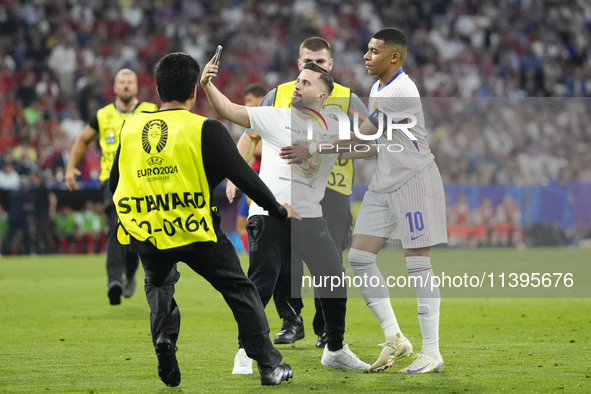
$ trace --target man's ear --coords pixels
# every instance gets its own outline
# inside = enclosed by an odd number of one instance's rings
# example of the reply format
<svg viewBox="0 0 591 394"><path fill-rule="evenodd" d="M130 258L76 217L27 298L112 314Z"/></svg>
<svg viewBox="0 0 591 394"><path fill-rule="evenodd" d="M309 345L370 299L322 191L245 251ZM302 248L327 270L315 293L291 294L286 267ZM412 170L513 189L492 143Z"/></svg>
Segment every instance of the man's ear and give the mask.
<svg viewBox="0 0 591 394"><path fill-rule="evenodd" d="M396 51L395 51L392 53L391 64L393 64L400 60L401 59L401 55L400 52Z"/></svg>
<svg viewBox="0 0 591 394"><path fill-rule="evenodd" d="M199 85L195 85L194 89L193 90L189 99L195 99L198 86Z"/></svg>

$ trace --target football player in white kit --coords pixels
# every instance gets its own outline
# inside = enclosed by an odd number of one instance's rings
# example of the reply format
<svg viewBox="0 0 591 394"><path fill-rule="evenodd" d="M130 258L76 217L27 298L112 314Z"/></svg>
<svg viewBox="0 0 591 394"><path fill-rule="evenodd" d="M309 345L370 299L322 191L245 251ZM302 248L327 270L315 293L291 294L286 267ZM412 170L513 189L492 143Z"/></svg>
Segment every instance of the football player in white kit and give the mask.
<svg viewBox="0 0 591 394"><path fill-rule="evenodd" d="M402 334L391 305L385 280L375 263L377 253L388 239L401 239L409 277L415 277L418 306L418 315L423 341L422 350L411 364L399 372L406 373L422 373L442 370L444 365L439 349L439 319L440 293L438 287L431 287L432 269L430 259L430 247L447 241L444 189L440 174L428 145L420 96L415 84L401 68L407 53L408 41L403 33L393 27L377 32L370 41L364 58L368 74L379 78L371 90L369 108L370 117L359 127L359 133L367 135L376 135L375 145L379 144L378 165L362 202L355 227L349 261L356 276L378 277L378 286L362 286L360 290L369 308L380 323L386 338L381 354L370 370L374 372L382 371L391 366L394 361L412 354L413 348L409 340ZM343 148L370 143L352 134L350 140L330 140L323 144L298 142L283 150L284 157L291 157L292 161L298 162L317 152L324 153L344 152ZM408 130L394 130L390 139L378 127L387 121L409 124ZM399 146L391 151L388 146Z"/></svg>

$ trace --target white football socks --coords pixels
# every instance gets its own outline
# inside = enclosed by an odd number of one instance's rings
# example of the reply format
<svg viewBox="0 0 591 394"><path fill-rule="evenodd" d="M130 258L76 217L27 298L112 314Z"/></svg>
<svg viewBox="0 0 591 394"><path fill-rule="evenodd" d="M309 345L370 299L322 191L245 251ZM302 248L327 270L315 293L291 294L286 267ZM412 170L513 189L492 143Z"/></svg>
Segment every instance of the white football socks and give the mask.
<svg viewBox="0 0 591 394"><path fill-rule="evenodd" d="M406 257L408 275L421 278L416 280L416 289L418 305L418 314L421 331L423 338L423 344L422 353L430 357L435 358L439 356L439 339L438 335L439 327L440 292L438 287L431 288L431 280L433 273L430 257L416 256Z"/></svg>
<svg viewBox="0 0 591 394"><path fill-rule="evenodd" d="M387 340L394 338L401 332L391 305L388 288L384 279L375 262L376 254L371 253L351 248L349 252L349 261L355 275L364 279L360 290L368 307L380 324L383 330ZM370 277L378 278L377 286L370 286ZM371 283L376 285L375 278Z"/></svg>

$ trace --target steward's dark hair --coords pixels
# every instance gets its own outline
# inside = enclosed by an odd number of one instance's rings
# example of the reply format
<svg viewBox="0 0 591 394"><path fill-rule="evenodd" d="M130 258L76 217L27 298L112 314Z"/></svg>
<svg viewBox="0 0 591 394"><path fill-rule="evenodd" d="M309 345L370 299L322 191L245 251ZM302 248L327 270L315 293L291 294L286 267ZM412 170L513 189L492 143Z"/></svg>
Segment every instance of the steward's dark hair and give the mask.
<svg viewBox="0 0 591 394"><path fill-rule="evenodd" d="M186 53L178 52L168 54L159 60L155 68L155 74L158 93L162 102L167 102L176 101L183 102L190 98L194 88L197 84L200 71L200 67L196 60Z"/></svg>

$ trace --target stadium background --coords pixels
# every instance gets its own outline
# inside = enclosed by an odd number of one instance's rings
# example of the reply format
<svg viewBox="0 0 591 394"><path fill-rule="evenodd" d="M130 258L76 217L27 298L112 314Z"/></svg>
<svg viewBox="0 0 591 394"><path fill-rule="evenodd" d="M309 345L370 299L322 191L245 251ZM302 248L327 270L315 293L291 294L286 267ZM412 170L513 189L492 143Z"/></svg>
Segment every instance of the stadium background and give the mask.
<svg viewBox="0 0 591 394"><path fill-rule="evenodd" d="M445 182L456 247L433 250L434 268L453 267L468 273L480 268L521 272L567 272L577 266L587 273L589 226L591 138L587 96L591 95L591 4L586 0L411 0L355 2L330 0L274 1L192 1L0 0L0 154L21 176L0 170L0 204L9 212L13 190L21 179L29 190L30 170L42 170L54 199L47 215L53 215L52 235L65 231L73 253L84 253L97 239L75 230L79 226L92 235L100 225L101 209L98 190L98 147L87 153L81 165L84 189L74 193L63 190L63 172L71 145L92 112L113 100L112 83L117 70L128 65L139 75L140 99L157 102L151 70L161 55L178 50L189 52L204 65L219 43L225 46L217 85L235 101L240 101L243 88L254 81L272 87L297 76L296 60L301 39L314 35L324 36L333 44L334 78L363 97L374 82L363 68L362 57L373 31L393 25L408 34L412 46L404 68L420 89L426 107L432 147ZM149 309L140 290L116 308L108 305L105 289L104 255L57 255L0 259L0 392L28 393L33 392L170 392L158 380L148 320ZM509 298L508 289L495 289L496 295L474 291L442 301L440 337L447 370L440 374L408 377L389 371L380 375L336 371L319 367L320 353L310 332L304 340L281 350L296 372L295 378L278 389L293 392L327 391L334 392L589 392L589 297L569 298L543 288L541 297ZM182 390L193 392L261 392L257 376L230 376L237 332L233 317L216 290L182 264L176 299L183 310L183 326L178 355L183 372ZM571 248L462 248L475 245L472 224L484 216L477 208L486 196L495 209L507 194L519 205L513 211L528 246L570 244ZM384 336L362 299L352 297L347 304L347 340L364 362L374 360ZM397 316L418 351L420 336L414 296L406 299L391 291ZM353 199L355 210L369 180L371 162L359 162ZM378 264L406 274L401 252L386 250L378 256ZM216 118L201 90L194 111ZM576 275L575 282L588 294L590 275ZM282 325L274 312L268 311L272 335ZM40 212L27 213L31 229L39 229ZM226 229L233 229L232 205L224 216ZM495 243L511 232L506 225L496 231ZM314 308L307 307L302 311L305 322L311 322ZM6 213L0 213L0 231L6 231ZM58 238L53 251L67 251ZM16 241L14 253L22 253L22 242ZM243 131L228 125L235 138ZM69 208L80 213L77 224ZM248 260L241 254L244 269Z"/></svg>
<svg viewBox="0 0 591 394"><path fill-rule="evenodd" d="M566 245L587 247L591 223L591 138L587 99L591 92L591 3L583 1L396 1L395 7L388 1L156 1L0 1L0 152L5 169L0 172L1 232L6 233L12 191L20 186L30 189L29 171L42 171L54 197L48 213L55 242L50 248L38 247L37 252L64 252L59 237L104 247L104 223L100 206L86 201L98 202L99 147L93 145L81 163L83 192L71 193L64 190L63 178L70 148L91 114L114 99L112 88L113 75L124 66L138 73L139 99L158 103L152 69L159 58L170 51L186 51L204 65L219 43L225 47L217 84L233 101L240 102L243 89L251 83L262 83L269 88L296 77L299 43L305 38L317 34L331 41L335 80L364 97L375 80L365 72L362 57L372 33L385 26L396 26L406 33L411 44L404 68L418 86L423 97L432 99L432 109L425 109L431 146L442 174L448 196L451 246L506 245ZM371 163L357 164L354 211L370 179ZM202 91L193 111L216 118ZM32 229L45 214L24 206ZM225 207L224 228L233 229L234 206ZM488 196L492 208L483 220L479 205ZM479 103L494 96L499 103L487 109ZM486 227L487 238L475 237L477 226ZM243 131L227 123L235 139ZM11 253L24 251L17 239ZM215 201L225 205L222 192ZM547 97L562 97L557 104ZM536 96L536 105L525 99ZM501 203L508 194L512 200Z"/></svg>

